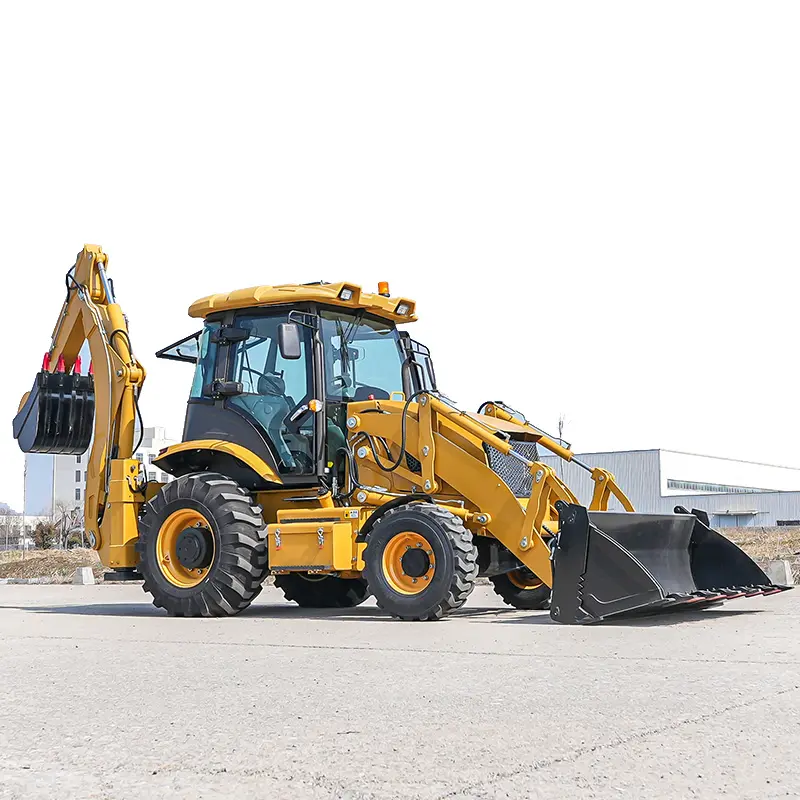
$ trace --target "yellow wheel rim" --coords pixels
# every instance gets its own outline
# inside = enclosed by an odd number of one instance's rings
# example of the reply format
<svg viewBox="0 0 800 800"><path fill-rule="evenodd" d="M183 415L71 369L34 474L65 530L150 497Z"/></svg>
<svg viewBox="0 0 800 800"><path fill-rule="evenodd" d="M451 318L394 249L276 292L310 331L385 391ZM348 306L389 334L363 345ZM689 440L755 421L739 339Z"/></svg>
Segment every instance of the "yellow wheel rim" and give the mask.
<svg viewBox="0 0 800 800"><path fill-rule="evenodd" d="M421 593L430 583L435 572L435 559L431 545L425 537L415 532L401 532L390 539L383 552L382 561L383 573L391 588L402 594L413 595Z"/></svg>
<svg viewBox="0 0 800 800"><path fill-rule="evenodd" d="M185 508L174 512L166 519L159 530L156 543L156 553L160 570L164 577L175 586L182 588L193 588L202 582L208 574L209 568L188 568L180 562L177 552L178 539L184 530L194 527L211 529L209 522L201 513L193 509ZM212 535L211 540L212 544L211 563L213 564L215 547Z"/></svg>
<svg viewBox="0 0 800 800"><path fill-rule="evenodd" d="M534 575L529 576L524 574L519 570L515 570L506 574L510 582L519 589L528 590L537 589L544 585L542 581Z"/></svg>

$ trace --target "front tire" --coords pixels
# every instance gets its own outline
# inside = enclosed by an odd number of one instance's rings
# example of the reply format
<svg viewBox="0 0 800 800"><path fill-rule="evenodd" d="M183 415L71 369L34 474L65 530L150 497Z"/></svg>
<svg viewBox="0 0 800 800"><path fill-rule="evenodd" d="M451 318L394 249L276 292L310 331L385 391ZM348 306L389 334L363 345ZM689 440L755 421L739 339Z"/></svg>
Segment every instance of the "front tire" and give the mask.
<svg viewBox="0 0 800 800"><path fill-rule="evenodd" d="M516 570L490 578L495 592L501 597L506 604L521 610L541 610L549 608L551 591L535 574L526 568L521 567Z"/></svg>
<svg viewBox="0 0 800 800"><path fill-rule="evenodd" d="M429 503L415 503L395 508L385 513L372 529L363 556L365 564L364 575L379 607L396 617L405 620L436 620L463 605L473 588L478 573L477 550L470 533L459 518L439 506Z"/></svg>
<svg viewBox="0 0 800 800"><path fill-rule="evenodd" d="M139 557L138 570L144 580L144 591L152 595L154 605L175 616L231 616L246 608L258 594L268 570L267 531L260 509L248 494L232 480L219 473L198 473L181 477L165 485L146 505L139 526L139 537L136 547Z"/></svg>
<svg viewBox="0 0 800 800"><path fill-rule="evenodd" d="M311 575L307 573L288 573L275 576L275 586L282 590L286 600L293 601L302 608L353 608L364 602L371 595L366 582L360 578L347 579L329 575Z"/></svg>

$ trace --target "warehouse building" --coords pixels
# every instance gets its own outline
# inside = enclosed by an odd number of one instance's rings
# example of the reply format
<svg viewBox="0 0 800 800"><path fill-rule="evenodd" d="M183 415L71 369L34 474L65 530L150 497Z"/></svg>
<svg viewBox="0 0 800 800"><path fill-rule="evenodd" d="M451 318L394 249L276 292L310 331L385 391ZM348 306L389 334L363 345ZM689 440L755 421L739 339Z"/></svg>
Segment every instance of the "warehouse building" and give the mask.
<svg viewBox="0 0 800 800"><path fill-rule="evenodd" d="M585 464L604 468L612 472L637 511L655 513L672 512L676 505L708 511L713 527L740 527L800 524L800 469L668 450L645 450L575 454ZM589 474L576 465L542 453L541 461L553 467L582 503L589 504L594 485ZM611 500L610 510L622 510L617 500Z"/></svg>

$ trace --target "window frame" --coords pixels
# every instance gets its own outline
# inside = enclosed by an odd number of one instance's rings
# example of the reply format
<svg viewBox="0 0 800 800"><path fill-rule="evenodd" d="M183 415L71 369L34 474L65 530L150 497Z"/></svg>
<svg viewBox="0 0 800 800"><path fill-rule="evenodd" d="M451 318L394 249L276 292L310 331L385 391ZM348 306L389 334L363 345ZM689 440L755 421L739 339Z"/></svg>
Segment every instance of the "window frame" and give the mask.
<svg viewBox="0 0 800 800"><path fill-rule="evenodd" d="M258 392L244 392L240 395L218 399L224 408L248 419L257 429L272 454L281 475L285 477L310 478L319 476L322 469L320 454L321 431L319 421L321 415L309 411L293 422L287 423L286 428L290 433L297 434L307 423L307 415L312 414L311 456L314 467L305 473L284 472L281 468L283 462L270 435L255 418L235 402L238 396L258 396ZM291 396L298 407L320 397L317 362L317 337L315 331L318 326L301 326L306 357L299 360L305 362L306 376L306 392L302 398ZM239 327L243 319L277 319L279 323L288 321L292 311L306 311L306 307L290 305L240 308L226 316L224 324ZM216 374L219 380L234 381L238 348L243 342L224 342L218 349ZM270 347L278 348L276 324L276 336ZM274 361L280 358L280 352L276 351Z"/></svg>
<svg viewBox="0 0 800 800"><path fill-rule="evenodd" d="M201 329L161 349L156 352L156 357L162 359L190 363L196 366L200 351L200 339L205 328ZM197 355L191 357L187 355L173 354L168 352L193 339L196 340Z"/></svg>

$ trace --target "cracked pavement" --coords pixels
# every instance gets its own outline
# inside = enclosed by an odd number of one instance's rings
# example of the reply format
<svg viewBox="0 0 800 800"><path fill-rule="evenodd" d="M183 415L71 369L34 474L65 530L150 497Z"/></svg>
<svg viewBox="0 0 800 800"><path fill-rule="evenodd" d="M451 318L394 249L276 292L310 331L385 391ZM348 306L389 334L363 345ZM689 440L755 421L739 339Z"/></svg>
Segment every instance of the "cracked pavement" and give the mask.
<svg viewBox="0 0 800 800"><path fill-rule="evenodd" d="M371 602L355 610L308 612L286 603L269 587L249 610L234 619L171 619L153 607L139 585L83 587L0 585L0 798L186 798L232 796L243 798L572 798L800 797L800 626L800 591L727 603L718 609L582 627L556 626L546 613L506 610L486 585L477 587L464 610L436 624L390 621Z"/></svg>

